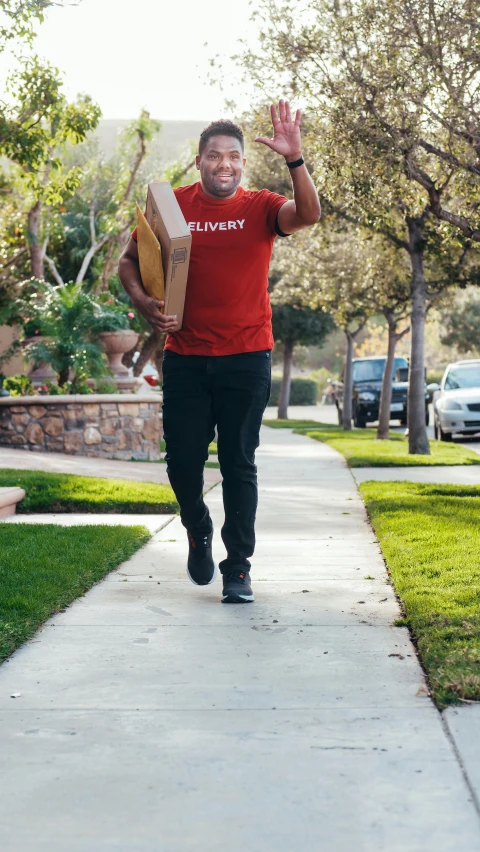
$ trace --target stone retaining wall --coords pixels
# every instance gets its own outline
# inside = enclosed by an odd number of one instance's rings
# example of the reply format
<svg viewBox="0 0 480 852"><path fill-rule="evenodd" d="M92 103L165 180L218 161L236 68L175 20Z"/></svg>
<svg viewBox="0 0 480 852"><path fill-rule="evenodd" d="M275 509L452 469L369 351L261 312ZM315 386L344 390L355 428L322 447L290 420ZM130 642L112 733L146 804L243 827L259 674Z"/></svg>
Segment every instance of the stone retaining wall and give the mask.
<svg viewBox="0 0 480 852"><path fill-rule="evenodd" d="M0 445L33 451L46 451L105 458L148 460L152 461L160 458L159 444L162 433L161 395L107 394L73 395L0 398Z"/></svg>

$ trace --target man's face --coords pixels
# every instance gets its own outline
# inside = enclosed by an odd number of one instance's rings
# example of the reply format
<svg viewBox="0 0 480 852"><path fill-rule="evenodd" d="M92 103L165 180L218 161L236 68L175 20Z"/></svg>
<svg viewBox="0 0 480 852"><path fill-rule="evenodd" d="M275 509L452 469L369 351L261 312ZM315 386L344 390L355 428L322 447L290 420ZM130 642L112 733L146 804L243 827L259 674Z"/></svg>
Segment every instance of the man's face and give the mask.
<svg viewBox="0 0 480 852"><path fill-rule="evenodd" d="M234 136L218 135L209 138L202 153L196 157L196 165L199 170L203 188L207 195L218 198L225 199L233 197L240 183L246 162L240 142Z"/></svg>

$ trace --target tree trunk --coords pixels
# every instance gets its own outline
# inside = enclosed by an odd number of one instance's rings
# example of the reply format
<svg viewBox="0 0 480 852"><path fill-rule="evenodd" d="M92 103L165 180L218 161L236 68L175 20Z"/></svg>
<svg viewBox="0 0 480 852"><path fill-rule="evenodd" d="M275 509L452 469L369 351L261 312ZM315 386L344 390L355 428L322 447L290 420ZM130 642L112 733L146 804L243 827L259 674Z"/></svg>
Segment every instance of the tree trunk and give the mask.
<svg viewBox="0 0 480 852"><path fill-rule="evenodd" d="M141 373L146 364L153 359L158 348L163 346L165 335L153 331L146 339L143 344L142 348L133 369L133 375L137 378Z"/></svg>
<svg viewBox="0 0 480 852"><path fill-rule="evenodd" d="M291 379L291 372L293 356L294 342L292 339L286 339L284 343L283 374L280 388L278 408L278 419L288 419L288 406L290 401Z"/></svg>
<svg viewBox="0 0 480 852"><path fill-rule="evenodd" d="M411 341L408 396L408 428L409 454L430 454L430 450L426 427L424 379L425 375L424 362L424 341L426 306L426 286L423 262L423 255L424 247L421 226L417 218L407 217L407 222L409 234L409 252L412 271L411 294Z"/></svg>
<svg viewBox="0 0 480 852"><path fill-rule="evenodd" d="M42 248L39 237L41 220L42 202L38 199L34 206L28 212L28 242L32 277L39 279L44 279L44 267L42 255Z"/></svg>
<svg viewBox="0 0 480 852"><path fill-rule="evenodd" d="M129 369L133 366L133 358L135 354L141 347L143 343L143 340L140 336L137 342L134 347L127 352L122 356L122 364Z"/></svg>
<svg viewBox="0 0 480 852"><path fill-rule="evenodd" d="M343 430L352 430L352 408L353 386L353 355L354 341L356 334L351 333L347 328L345 332L347 340L347 347L344 382L343 401Z"/></svg>
<svg viewBox="0 0 480 852"><path fill-rule="evenodd" d="M69 374L69 370L70 372L69 366L68 366L61 369L58 375L58 385L60 386L64 386L68 380Z"/></svg>
<svg viewBox="0 0 480 852"><path fill-rule="evenodd" d="M394 367L395 351L398 338L396 331L396 322L392 313L387 316L388 326L388 343L387 358L382 383L379 414L379 423L377 431L377 439L382 440L389 440L390 409L392 394L392 376Z"/></svg>
<svg viewBox="0 0 480 852"><path fill-rule="evenodd" d="M164 346L166 338L166 334L162 335L162 340L157 349L155 353L154 360L156 368L158 372L160 384L162 384L162 370L164 351Z"/></svg>

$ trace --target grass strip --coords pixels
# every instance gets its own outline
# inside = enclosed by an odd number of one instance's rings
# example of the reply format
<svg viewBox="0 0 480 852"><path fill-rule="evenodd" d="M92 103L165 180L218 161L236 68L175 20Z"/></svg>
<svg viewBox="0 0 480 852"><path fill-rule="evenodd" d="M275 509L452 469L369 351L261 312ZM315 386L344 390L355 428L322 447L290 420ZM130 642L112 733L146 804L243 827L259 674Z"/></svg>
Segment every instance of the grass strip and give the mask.
<svg viewBox="0 0 480 852"><path fill-rule="evenodd" d="M406 622L411 630L429 679L433 697L440 708L464 700L480 700L480 537L479 533L480 487L422 484L402 482L365 482L360 488L397 592L403 604Z"/></svg>
<svg viewBox="0 0 480 852"><path fill-rule="evenodd" d="M82 595L94 584L127 559L151 538L148 530L141 526L126 527L105 525L66 527L56 525L0 523L0 662L33 634L44 621Z"/></svg>
<svg viewBox="0 0 480 852"><path fill-rule="evenodd" d="M171 486L144 482L79 476L75 475L11 469L0 469L0 486L21 486L26 492L26 498L16 506L19 513L47 512L68 513L73 512L155 514L174 513L179 509Z"/></svg>
<svg viewBox="0 0 480 852"><path fill-rule="evenodd" d="M408 455L408 440L400 433L390 432L389 440L377 440L375 430L366 430L356 429L348 432L335 425L315 423L312 427L312 421L290 420L265 420L263 424L275 428L292 428L295 433L304 435L318 441L326 443L344 455L350 468L362 467L417 466L433 465L435 466L480 464L480 455L458 444L446 444L432 440L429 443L431 455Z"/></svg>

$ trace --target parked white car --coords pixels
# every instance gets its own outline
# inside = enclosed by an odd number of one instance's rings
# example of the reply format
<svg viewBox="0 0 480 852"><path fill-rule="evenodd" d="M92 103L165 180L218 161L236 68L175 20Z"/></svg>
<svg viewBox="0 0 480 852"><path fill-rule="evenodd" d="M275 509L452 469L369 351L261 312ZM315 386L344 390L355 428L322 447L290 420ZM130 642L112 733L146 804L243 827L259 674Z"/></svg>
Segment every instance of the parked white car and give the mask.
<svg viewBox="0 0 480 852"><path fill-rule="evenodd" d="M454 433L459 433L465 435L480 432L480 359L459 361L448 365L446 369L440 386L431 384L429 388L433 393L434 427L435 438L441 441L451 441Z"/></svg>

